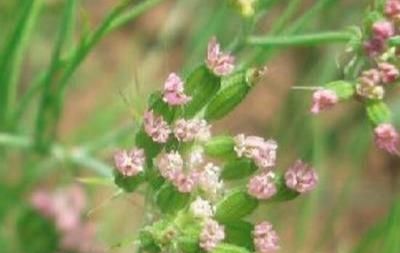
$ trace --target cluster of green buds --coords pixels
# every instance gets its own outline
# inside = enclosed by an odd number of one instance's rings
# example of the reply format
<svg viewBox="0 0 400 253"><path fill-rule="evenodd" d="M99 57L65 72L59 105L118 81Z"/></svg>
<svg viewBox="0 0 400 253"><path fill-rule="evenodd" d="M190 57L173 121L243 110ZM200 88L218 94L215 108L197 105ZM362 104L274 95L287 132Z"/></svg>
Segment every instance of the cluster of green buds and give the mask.
<svg viewBox="0 0 400 253"><path fill-rule="evenodd" d="M354 99L360 102L366 108L366 114L374 129L374 139L377 147L393 154L399 155L400 136L392 122L391 112L384 100L385 96L392 91L399 79L400 75L399 68L400 36L399 32L400 0L387 0L385 1L380 1L375 10L371 11L367 17L358 42L353 44L352 51L356 52L352 60L347 66L348 80L330 83L324 87L317 89L313 95L313 103L311 112L316 114L323 110L329 109L341 100Z"/></svg>
<svg viewBox="0 0 400 253"><path fill-rule="evenodd" d="M261 137L240 134L236 136L212 136L210 123L224 117L242 102L251 89L264 73L266 68L235 70L233 56L222 52L216 39L212 38L209 43L205 62L196 68L184 79L172 72L165 82L163 91L152 94L149 99L148 110L144 113L143 122L135 137L135 147L129 150L120 150L115 155L115 183L126 192L132 192L140 188L148 191L150 209L148 224L139 232L138 247L143 252L177 252L194 253L198 252L235 253L257 252L262 253L274 252L279 249L279 238L269 221L253 221L249 217L259 206L274 202L288 201L315 188L319 178L311 167L299 160L284 173L280 174L273 170L276 162L277 144L274 140L266 140Z"/></svg>

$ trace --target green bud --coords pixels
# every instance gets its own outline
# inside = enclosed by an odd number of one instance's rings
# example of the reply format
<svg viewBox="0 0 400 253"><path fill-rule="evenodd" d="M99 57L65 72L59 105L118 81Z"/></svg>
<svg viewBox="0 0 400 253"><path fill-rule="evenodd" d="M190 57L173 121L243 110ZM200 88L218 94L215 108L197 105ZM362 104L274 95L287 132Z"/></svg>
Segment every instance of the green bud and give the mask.
<svg viewBox="0 0 400 253"><path fill-rule="evenodd" d="M214 250L210 251L213 253L250 253L250 251L245 248L234 245L232 244L222 243L218 245L217 246Z"/></svg>
<svg viewBox="0 0 400 253"><path fill-rule="evenodd" d="M114 180L115 184L126 192L133 192L144 180L144 173L142 172L137 175L133 176L125 176L120 173L117 171L115 171L114 174Z"/></svg>
<svg viewBox="0 0 400 253"><path fill-rule="evenodd" d="M193 71L189 76L186 81L185 86L185 93L193 98L184 108L184 116L187 118L193 117L195 115L202 109L219 90L221 85L221 79L210 72L206 66L202 65Z"/></svg>
<svg viewBox="0 0 400 253"><path fill-rule="evenodd" d="M326 85L326 88L331 90L335 91L335 92L340 100L346 100L352 98L355 93L355 85L349 82L341 80L336 81L332 82L331 82Z"/></svg>
<svg viewBox="0 0 400 253"><path fill-rule="evenodd" d="M154 111L155 114L158 115L163 116L164 120L168 122L169 123L171 123L174 118L176 110L176 108L174 107L169 106L168 104L163 101L163 96L162 92L158 91L156 91L150 95L148 103L149 108Z"/></svg>
<svg viewBox="0 0 400 253"><path fill-rule="evenodd" d="M184 193L179 192L174 185L170 184L169 182L165 182L163 185L156 194L156 202L158 206L163 213L174 213L185 207L188 203L190 199L190 194Z"/></svg>
<svg viewBox="0 0 400 253"><path fill-rule="evenodd" d="M19 242L22 252L37 253L53 253L58 250L59 240L59 236L53 222L47 219L42 216L36 211L32 209L28 209L23 211L22 215L18 218L17 225L17 234Z"/></svg>
<svg viewBox="0 0 400 253"><path fill-rule="evenodd" d="M135 143L138 148L140 148L144 149L147 161L148 162L158 155L159 152L161 152L163 145L155 142L152 139L144 130L143 127L142 129L138 131L135 137Z"/></svg>
<svg viewBox="0 0 400 253"><path fill-rule="evenodd" d="M215 217L217 221L224 222L228 222L237 220L246 216L250 214L258 207L259 201L247 194L247 192L241 189L232 192L219 202L216 207L216 212Z"/></svg>
<svg viewBox="0 0 400 253"><path fill-rule="evenodd" d="M156 243L150 231L145 230L141 230L143 231L140 231L138 238L140 242L140 248L150 253L156 253L161 252L161 250L159 246Z"/></svg>
<svg viewBox="0 0 400 253"><path fill-rule="evenodd" d="M391 122L391 112L387 105L382 101L368 101L366 105L366 110L368 118L374 126L378 125L382 123L386 123Z"/></svg>
<svg viewBox="0 0 400 253"><path fill-rule="evenodd" d="M253 161L249 159L244 158L242 159L238 159L231 161L227 162L224 166L222 172L221 177L226 180L242 179L249 176L254 173L257 169L258 168Z"/></svg>
<svg viewBox="0 0 400 253"><path fill-rule="evenodd" d="M400 46L400 36L397 35L397 36L390 37L388 40L388 42L389 46L394 47Z"/></svg>
<svg viewBox="0 0 400 253"><path fill-rule="evenodd" d="M216 136L209 140L205 145L205 151L207 155L220 158L235 157L236 155L234 149L235 144L234 139L230 136Z"/></svg>
<svg viewBox="0 0 400 253"><path fill-rule="evenodd" d="M275 179L275 184L277 189L277 193L270 199L266 201L271 202L280 202L292 200L300 195L298 192L294 191L286 186L285 179L283 175L277 175Z"/></svg>
<svg viewBox="0 0 400 253"><path fill-rule="evenodd" d="M253 85L254 77L256 71L253 69L241 71L228 76L222 80L222 88L210 102L207 106L204 117L208 121L221 119L223 117L233 110L236 106L240 104L249 92Z"/></svg>
<svg viewBox="0 0 400 253"><path fill-rule="evenodd" d="M178 248L182 251L180 252L191 253L196 253L201 252L201 250L199 246L199 241L198 236L185 235L178 238Z"/></svg>
<svg viewBox="0 0 400 253"><path fill-rule="evenodd" d="M252 232L254 228L254 226L250 223L246 221L240 220L236 220L238 221L232 221L228 223L224 224L225 232L225 241L228 243L232 244L249 249L249 250L254 251L253 239Z"/></svg>

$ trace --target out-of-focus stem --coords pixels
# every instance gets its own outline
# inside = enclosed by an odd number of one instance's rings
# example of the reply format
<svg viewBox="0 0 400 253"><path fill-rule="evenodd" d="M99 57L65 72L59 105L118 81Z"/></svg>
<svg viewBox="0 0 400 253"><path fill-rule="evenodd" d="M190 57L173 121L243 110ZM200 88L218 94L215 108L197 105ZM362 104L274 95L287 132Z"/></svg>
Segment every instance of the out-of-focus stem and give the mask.
<svg viewBox="0 0 400 253"><path fill-rule="evenodd" d="M344 43L348 42L351 38L351 34L348 32L324 32L322 33L310 34L298 35L276 36L277 37L271 36L272 37L266 36L264 37L252 36L247 39L247 44L251 46L269 47L273 46L274 47L312 46L328 43Z"/></svg>

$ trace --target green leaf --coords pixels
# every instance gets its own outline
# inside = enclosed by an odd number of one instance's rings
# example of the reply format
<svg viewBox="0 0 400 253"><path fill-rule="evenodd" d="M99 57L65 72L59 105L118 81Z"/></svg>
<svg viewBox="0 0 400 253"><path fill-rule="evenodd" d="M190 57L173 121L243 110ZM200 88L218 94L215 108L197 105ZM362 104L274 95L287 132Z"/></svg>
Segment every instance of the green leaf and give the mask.
<svg viewBox="0 0 400 253"><path fill-rule="evenodd" d="M145 131L142 127L136 135L135 138L135 143L137 147L144 149L147 161L151 161L162 149L163 145L159 143L154 142L152 139Z"/></svg>
<svg viewBox="0 0 400 253"><path fill-rule="evenodd" d="M391 112L389 108L384 102L379 100L380 101L368 101L366 105L366 109L367 115L369 119L374 126L378 125L382 123L387 123L391 122Z"/></svg>
<svg viewBox="0 0 400 253"><path fill-rule="evenodd" d="M204 117L208 121L221 119L223 117L233 110L236 106L240 104L249 92L253 85L252 82L252 77L255 71L254 69L251 69L238 72L223 79L223 88L213 97L208 105L207 105Z"/></svg>
<svg viewBox="0 0 400 253"><path fill-rule="evenodd" d="M250 253L250 251L245 248L230 244L224 243L217 245L217 247L213 250L210 252L215 253Z"/></svg>
<svg viewBox="0 0 400 253"><path fill-rule="evenodd" d="M207 155L219 158L229 158L236 157L236 155L234 149L235 144L234 139L230 136L216 136L209 140L205 145L205 151Z"/></svg>
<svg viewBox="0 0 400 253"><path fill-rule="evenodd" d="M29 209L23 211L22 215L18 218L17 225L17 232L18 238L20 242L20 246L23 252L34 253L53 253L58 250L59 238L54 223L47 219L43 217L38 213L35 210Z"/></svg>
<svg viewBox="0 0 400 253"><path fill-rule="evenodd" d="M188 203L190 199L190 194L182 193L177 190L176 187L168 182L165 182L163 185L156 194L156 203L163 213L174 213L185 207Z"/></svg>
<svg viewBox="0 0 400 253"><path fill-rule="evenodd" d="M178 238L178 247L182 252L189 253L196 253L201 252L201 250L199 246L199 240L198 236L186 235L184 235Z"/></svg>
<svg viewBox="0 0 400 253"><path fill-rule="evenodd" d="M242 179L249 176L254 173L257 169L258 168L252 160L244 158L227 162L224 166L221 175L221 177L226 180Z"/></svg>
<svg viewBox="0 0 400 253"><path fill-rule="evenodd" d="M115 172L114 177L114 181L117 186L118 186L126 192L133 192L144 180L144 173L142 172L137 175L129 177L127 176L125 176L120 173L116 171Z"/></svg>
<svg viewBox="0 0 400 253"><path fill-rule="evenodd" d="M146 230L141 230L138 237L140 244L140 248L150 253L156 253L161 252L161 250L159 246L156 243L150 231Z"/></svg>
<svg viewBox="0 0 400 253"><path fill-rule="evenodd" d="M221 79L210 72L206 66L202 65L193 71L189 76L186 81L185 86L185 92L193 98L184 108L184 116L187 118L193 117L195 115L202 109L219 90L221 85Z"/></svg>
<svg viewBox="0 0 400 253"><path fill-rule="evenodd" d="M226 235L225 241L228 243L243 247L249 250L250 251L254 251L253 239L252 232L254 228L254 226L250 223L245 221L239 220L235 221L234 221L224 224L225 230L225 237Z"/></svg>
<svg viewBox="0 0 400 253"><path fill-rule="evenodd" d="M215 217L218 221L223 222L228 222L237 220L246 216L250 214L258 207L259 201L247 194L247 192L241 189L233 191L217 204Z"/></svg>

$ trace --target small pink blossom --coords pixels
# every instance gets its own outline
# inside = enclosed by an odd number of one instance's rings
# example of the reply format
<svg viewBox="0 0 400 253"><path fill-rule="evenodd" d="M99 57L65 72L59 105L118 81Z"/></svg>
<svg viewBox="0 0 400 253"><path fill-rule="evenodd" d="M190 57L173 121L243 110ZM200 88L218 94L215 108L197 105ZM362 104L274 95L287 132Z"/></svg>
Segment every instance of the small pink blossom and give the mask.
<svg viewBox="0 0 400 253"><path fill-rule="evenodd" d="M386 62L382 62L384 63L379 63L378 66L380 74L381 79L383 83L388 84L388 83L392 83L397 80L400 74L399 71L396 66Z"/></svg>
<svg viewBox="0 0 400 253"><path fill-rule="evenodd" d="M144 170L145 156L144 151L145 150L141 149L134 148L129 151L123 150L117 152L114 156L115 165L117 169L122 175L127 176L134 176L138 174Z"/></svg>
<svg viewBox="0 0 400 253"><path fill-rule="evenodd" d="M54 215L55 213L53 202L53 199L50 193L44 190L36 190L31 196L31 197L30 201L33 207L40 212L43 216L50 217Z"/></svg>
<svg viewBox="0 0 400 253"><path fill-rule="evenodd" d="M145 112L144 119L144 127L145 131L152 139L154 141L158 143L166 143L168 139L171 132L171 130L168 125L168 123L164 120L162 116L155 116L153 111L152 110Z"/></svg>
<svg viewBox="0 0 400 253"><path fill-rule="evenodd" d="M183 82L179 76L175 73L170 73L164 85L164 88L163 101L172 106L175 106L184 105L191 100L191 97L187 96L184 92L184 86Z"/></svg>
<svg viewBox="0 0 400 253"><path fill-rule="evenodd" d="M316 91L315 91L313 95L313 103L311 109L311 113L316 114L320 113L322 111L327 110L331 108L335 105L336 105L339 99L335 91L327 89L320 89Z"/></svg>
<svg viewBox="0 0 400 253"><path fill-rule="evenodd" d="M375 57L377 56L384 50L385 46L385 41L379 38L373 38L369 40L364 42L364 45L363 43L365 53L370 57Z"/></svg>
<svg viewBox="0 0 400 253"><path fill-rule="evenodd" d="M375 138L375 142L378 147L379 148L388 152L392 154L400 155L400 153L398 149L399 141L400 141L399 134L393 125L389 123L383 123L379 125L374 129Z"/></svg>
<svg viewBox="0 0 400 253"><path fill-rule="evenodd" d="M260 174L252 177L249 182L247 186L249 194L254 197L261 200L265 200L270 198L277 193L277 189L274 181L275 175L273 172L264 172Z"/></svg>
<svg viewBox="0 0 400 253"><path fill-rule="evenodd" d="M181 156L178 152L174 151L173 152L162 154L158 160L157 165L161 175L166 179L170 181L174 180L177 174L183 170L183 164L184 166L183 160Z"/></svg>
<svg viewBox="0 0 400 253"><path fill-rule="evenodd" d="M291 189L300 193L306 193L312 191L316 186L318 182L318 177L315 171L311 167L304 163L300 160L297 160L294 165L289 168L286 172L284 178L285 176L285 183L287 187Z"/></svg>
<svg viewBox="0 0 400 253"><path fill-rule="evenodd" d="M385 14L390 18L396 21L400 19L400 1L398 0L387 0L385 7Z"/></svg>
<svg viewBox="0 0 400 253"><path fill-rule="evenodd" d="M222 76L228 75L233 71L234 67L234 57L228 54L224 54L224 53L220 51L220 46L215 37L213 37L209 42L208 46L207 57L206 63L209 69L213 71L215 75Z"/></svg>
<svg viewBox="0 0 400 253"><path fill-rule="evenodd" d="M378 21L373 24L372 29L373 37L384 41L394 35L394 27L392 23L388 21L384 20L380 21Z"/></svg>
<svg viewBox="0 0 400 253"><path fill-rule="evenodd" d="M271 223L265 221L258 224L254 227L253 234L253 240L256 250L256 252L261 253L270 253L275 252L280 249L279 242L279 238Z"/></svg>
<svg viewBox="0 0 400 253"><path fill-rule="evenodd" d="M276 161L277 143L273 140L264 140L263 138L256 136L247 136L247 138L244 134L240 134L235 137L234 142L235 140L235 145L234 149L239 157L246 157L254 160L258 167L265 169L274 166Z"/></svg>
<svg viewBox="0 0 400 253"><path fill-rule="evenodd" d="M225 239L225 236L224 227L214 220L212 219L207 219L200 234L200 247L206 251L207 252L211 252L219 243Z"/></svg>
<svg viewBox="0 0 400 253"><path fill-rule="evenodd" d="M204 218L209 218L213 216L215 211L215 207L208 201L198 196L195 201L192 202L190 206L190 210L194 217L199 218L206 219Z"/></svg>
<svg viewBox="0 0 400 253"><path fill-rule="evenodd" d="M196 187L198 182L198 178L197 173L190 173L186 174L182 171L178 171L174 176L173 181L172 179L173 184L177 187L178 191L184 193L188 193L192 192L195 187Z"/></svg>
<svg viewBox="0 0 400 253"><path fill-rule="evenodd" d="M362 72L361 76L359 77L358 82L356 85L356 91L358 95L371 99L382 99L384 96L384 92L385 94L384 88L380 85L381 79L381 74L378 69L373 68Z"/></svg>
<svg viewBox="0 0 400 253"><path fill-rule="evenodd" d="M206 120L200 119L192 119L188 120L182 119L178 119L175 124L173 131L175 136L179 141L186 142L190 142L195 140L202 141L207 141L210 137L211 136L210 129L211 126L207 124Z"/></svg>
<svg viewBox="0 0 400 253"><path fill-rule="evenodd" d="M215 199L219 196L221 195L223 187L223 183L221 179L220 178L221 169L217 166L212 163L207 163L202 170L197 173L198 177L198 184L200 189L206 194L209 199Z"/></svg>

